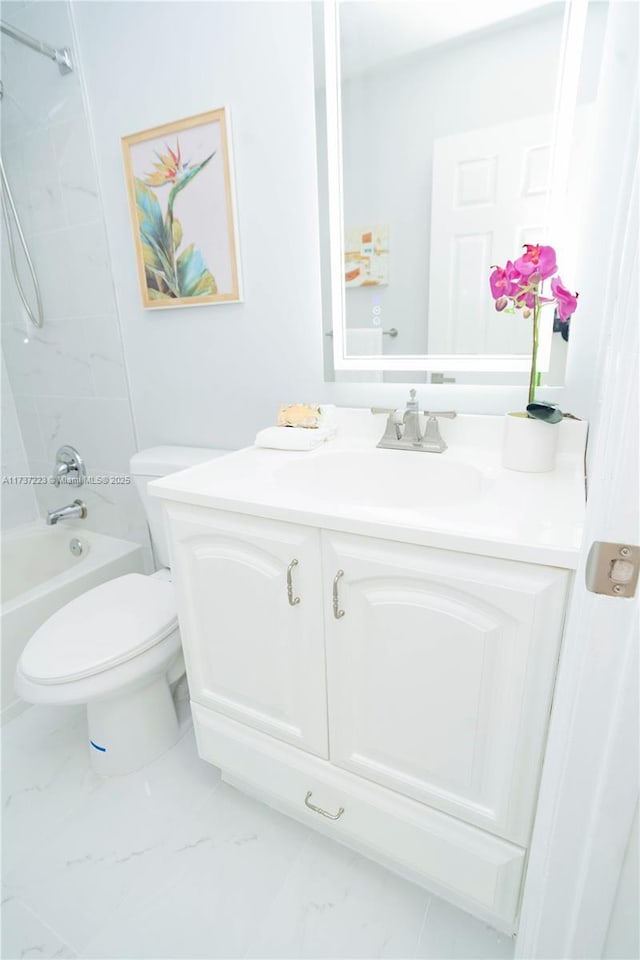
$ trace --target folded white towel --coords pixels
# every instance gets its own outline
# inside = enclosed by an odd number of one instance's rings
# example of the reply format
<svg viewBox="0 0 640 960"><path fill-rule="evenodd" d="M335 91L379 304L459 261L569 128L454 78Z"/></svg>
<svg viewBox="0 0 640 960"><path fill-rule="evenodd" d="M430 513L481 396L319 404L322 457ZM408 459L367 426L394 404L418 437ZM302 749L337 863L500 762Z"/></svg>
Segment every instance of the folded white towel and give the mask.
<svg viewBox="0 0 640 960"><path fill-rule="evenodd" d="M320 407L321 415L319 424L319 428L326 428L331 429L335 432L337 429L337 408L335 404L322 404Z"/></svg>
<svg viewBox="0 0 640 960"><path fill-rule="evenodd" d="M335 436L337 430L333 427L323 427L312 429L272 426L262 430L256 435L255 446L265 448L302 451L315 449Z"/></svg>

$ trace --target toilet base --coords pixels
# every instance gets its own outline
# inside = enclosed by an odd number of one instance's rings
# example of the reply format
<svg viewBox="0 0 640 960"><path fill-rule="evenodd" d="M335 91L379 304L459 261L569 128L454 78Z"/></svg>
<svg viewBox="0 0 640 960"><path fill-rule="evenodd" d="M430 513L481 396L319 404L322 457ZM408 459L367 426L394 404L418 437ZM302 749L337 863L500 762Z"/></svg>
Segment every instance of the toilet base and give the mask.
<svg viewBox="0 0 640 960"><path fill-rule="evenodd" d="M90 761L95 772L105 776L123 775L137 770L151 762L175 745L180 736L180 730L171 693L166 675L158 676L144 686L124 691L121 695L88 702L87 710Z"/></svg>

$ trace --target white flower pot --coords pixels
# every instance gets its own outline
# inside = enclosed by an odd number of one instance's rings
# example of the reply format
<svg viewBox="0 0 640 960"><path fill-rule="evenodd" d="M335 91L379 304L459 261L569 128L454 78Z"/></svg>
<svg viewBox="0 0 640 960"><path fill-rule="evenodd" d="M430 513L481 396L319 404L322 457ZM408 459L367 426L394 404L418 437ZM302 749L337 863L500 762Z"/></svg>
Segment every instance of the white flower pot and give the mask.
<svg viewBox="0 0 640 960"><path fill-rule="evenodd" d="M558 428L559 424L552 424L528 417L526 413L510 413L505 416L502 463L506 469L524 472L549 472L555 468L556 452L559 433Z"/></svg>

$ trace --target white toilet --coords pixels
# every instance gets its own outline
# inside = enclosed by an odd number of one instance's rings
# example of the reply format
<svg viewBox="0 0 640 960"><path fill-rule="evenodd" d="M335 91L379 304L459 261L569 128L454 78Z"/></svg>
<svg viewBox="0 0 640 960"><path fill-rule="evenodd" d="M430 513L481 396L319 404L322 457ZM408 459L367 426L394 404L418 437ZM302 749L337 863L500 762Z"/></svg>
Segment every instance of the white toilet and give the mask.
<svg viewBox="0 0 640 960"><path fill-rule="evenodd" d="M120 775L141 768L174 745L180 732L170 688L185 672L169 565L169 554L160 503L147 495L147 482L219 456L225 451L186 447L164 446L143 451L132 456L130 468L146 512L159 571L151 575L129 574L106 582L80 595L50 617L28 641L17 667L15 685L18 696L34 704L87 704L90 755L94 769L102 775Z"/></svg>

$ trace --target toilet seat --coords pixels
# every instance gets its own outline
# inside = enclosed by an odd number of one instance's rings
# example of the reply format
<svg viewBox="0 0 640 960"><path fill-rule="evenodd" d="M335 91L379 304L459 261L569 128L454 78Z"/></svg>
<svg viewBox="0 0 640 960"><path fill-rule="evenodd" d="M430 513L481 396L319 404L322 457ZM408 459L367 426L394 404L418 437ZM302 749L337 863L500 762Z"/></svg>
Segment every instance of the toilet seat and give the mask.
<svg viewBox="0 0 640 960"><path fill-rule="evenodd" d="M34 634L24 649L19 668L23 676L37 684L59 684L94 676L131 659L159 643L177 629L177 614L172 583L165 580L134 573L104 583L79 596L51 616Z"/></svg>

